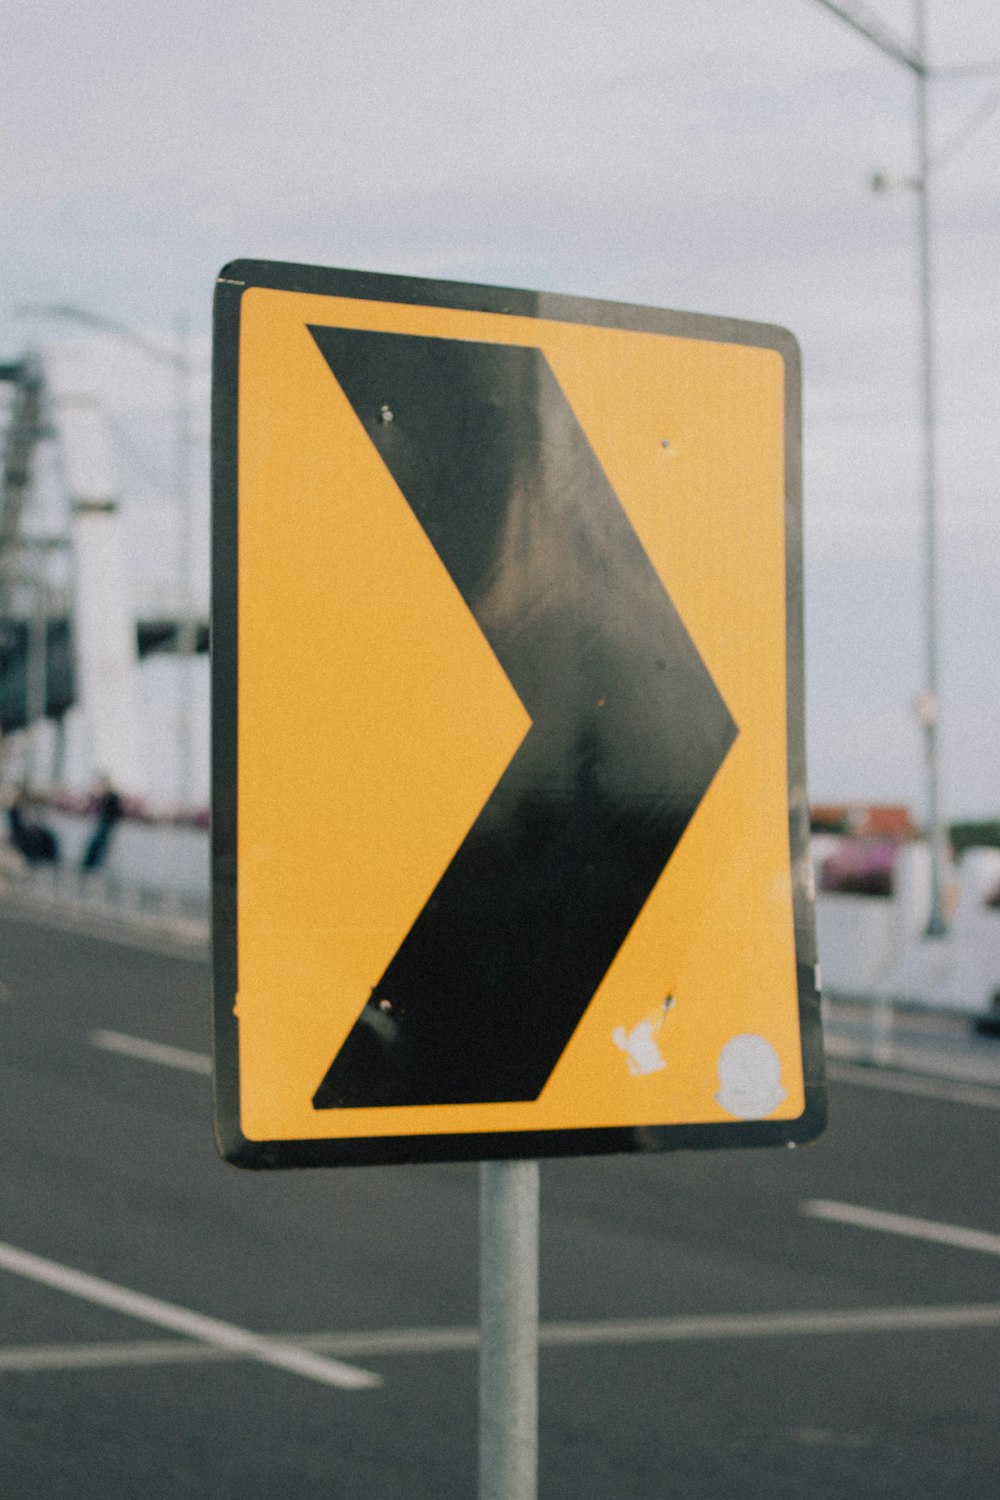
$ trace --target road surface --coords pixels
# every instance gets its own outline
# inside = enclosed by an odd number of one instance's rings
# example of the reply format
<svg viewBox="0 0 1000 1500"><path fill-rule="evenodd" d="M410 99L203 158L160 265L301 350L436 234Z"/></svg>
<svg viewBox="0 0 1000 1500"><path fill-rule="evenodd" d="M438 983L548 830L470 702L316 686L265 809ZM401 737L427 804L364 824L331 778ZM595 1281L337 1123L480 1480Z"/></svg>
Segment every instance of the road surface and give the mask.
<svg viewBox="0 0 1000 1500"><path fill-rule="evenodd" d="M3 1494L15 1497L167 1497L171 1500L468 1499L476 1493L477 1167L456 1165L242 1175L216 1158L210 1112L208 964L165 939L73 933L0 900L0 1088L4 1169L0 1181L0 1369ZM846 1496L994 1500L999 1462L1000 1198L997 1193L1000 1086L943 1075L880 1070L833 1061L829 1131L807 1149L545 1162L542 1168L542 1307L540 1489L541 1500L774 1500Z"/></svg>

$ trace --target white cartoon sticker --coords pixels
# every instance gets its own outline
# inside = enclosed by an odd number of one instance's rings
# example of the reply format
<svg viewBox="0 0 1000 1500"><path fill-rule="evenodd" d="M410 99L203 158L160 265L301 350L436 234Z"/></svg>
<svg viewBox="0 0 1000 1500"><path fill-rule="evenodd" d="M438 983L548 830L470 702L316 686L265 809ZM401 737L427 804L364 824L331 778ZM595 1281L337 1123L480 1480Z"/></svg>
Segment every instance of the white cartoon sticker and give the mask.
<svg viewBox="0 0 1000 1500"><path fill-rule="evenodd" d="M737 1118L748 1120L764 1118L776 1109L786 1098L786 1091L781 1082L781 1062L775 1047L762 1036L748 1033L734 1037L723 1047L718 1062L719 1091L716 1096L717 1102L729 1114Z"/></svg>
<svg viewBox="0 0 1000 1500"><path fill-rule="evenodd" d="M674 1006L673 996L668 996L664 1002L651 1014L636 1024L630 1032L623 1026L619 1026L612 1032L612 1042L626 1053L627 1065L632 1076L648 1075L662 1070L667 1067L656 1038L662 1026L664 1017Z"/></svg>

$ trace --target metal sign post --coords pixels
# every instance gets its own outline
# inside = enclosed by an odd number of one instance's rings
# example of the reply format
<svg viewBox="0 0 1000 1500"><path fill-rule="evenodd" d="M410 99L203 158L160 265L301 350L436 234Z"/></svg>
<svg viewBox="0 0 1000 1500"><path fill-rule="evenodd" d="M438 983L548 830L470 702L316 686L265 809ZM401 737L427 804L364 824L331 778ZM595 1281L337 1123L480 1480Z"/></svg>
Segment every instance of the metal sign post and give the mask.
<svg viewBox="0 0 1000 1500"><path fill-rule="evenodd" d="M479 1443L479 1500L536 1500L538 1440L538 1276L539 1254L539 1167L536 1161L500 1161L483 1161L480 1166L481 1333Z"/></svg>

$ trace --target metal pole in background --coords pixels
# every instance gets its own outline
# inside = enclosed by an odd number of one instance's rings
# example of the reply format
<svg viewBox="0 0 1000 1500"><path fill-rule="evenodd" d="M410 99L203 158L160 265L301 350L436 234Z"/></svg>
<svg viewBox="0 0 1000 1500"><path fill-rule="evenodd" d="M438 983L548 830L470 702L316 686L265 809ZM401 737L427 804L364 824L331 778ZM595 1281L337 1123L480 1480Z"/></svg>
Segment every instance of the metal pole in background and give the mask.
<svg viewBox="0 0 1000 1500"><path fill-rule="evenodd" d="M25 779L29 784L40 785L45 781L43 762L45 729L48 700L48 639L49 607L47 577L47 551L42 547L38 552L39 572L35 581L34 604L28 635L26 663L26 703L27 757Z"/></svg>
<svg viewBox="0 0 1000 1500"><path fill-rule="evenodd" d="M925 0L914 0L915 43L911 47L893 35L865 4L819 0L820 4L914 74L916 91L917 176L904 184L917 190L922 418L924 471L923 500L924 540L924 638L925 682L916 707L924 733L926 776L927 832L931 869L930 911L924 935L937 938L947 932L943 896L946 833L940 811L938 598L936 537L934 356L931 279L930 158L928 140L928 110L927 87L932 70L926 59ZM871 184L879 190L890 184L878 174Z"/></svg>
<svg viewBox="0 0 1000 1500"><path fill-rule="evenodd" d="M481 1326L479 1440L479 1500L536 1500L538 1444L538 1349L539 1167L537 1162L503 1161L480 1164L480 1316Z"/></svg>
<svg viewBox="0 0 1000 1500"><path fill-rule="evenodd" d="M925 0L915 0L916 68L917 182L920 304L921 316L922 394L924 456L925 658L925 694L922 718L925 736L928 838L931 867L931 900L926 936L942 936L947 930L943 900L943 870L945 837L940 810L939 725L939 684L936 485L936 444L930 239L930 165L928 140L927 95L928 72L925 60Z"/></svg>
<svg viewBox="0 0 1000 1500"><path fill-rule="evenodd" d="M190 364L186 318L180 317L176 326L176 352L174 358L175 388L175 465L178 595L177 600L178 616L176 638L179 695L178 708L178 805L188 811L193 803L193 684L192 665L197 645L197 629L193 611L192 565L193 555L191 488L191 415Z"/></svg>

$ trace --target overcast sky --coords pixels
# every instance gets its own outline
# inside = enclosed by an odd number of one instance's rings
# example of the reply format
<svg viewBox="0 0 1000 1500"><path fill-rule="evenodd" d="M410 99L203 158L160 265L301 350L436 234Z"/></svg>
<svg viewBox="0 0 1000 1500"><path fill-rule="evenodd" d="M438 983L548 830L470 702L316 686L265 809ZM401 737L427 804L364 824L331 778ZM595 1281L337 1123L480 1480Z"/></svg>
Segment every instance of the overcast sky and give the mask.
<svg viewBox="0 0 1000 1500"><path fill-rule="evenodd" d="M229 258L249 256L489 282L764 320L791 327L804 349L808 772L812 798L879 798L924 806L921 742L911 702L923 685L922 544L915 193L870 191L873 170L904 178L915 170L913 77L812 0L409 0L157 1L3 0L0 54L0 359L67 330L13 313L19 304L70 302L168 340L186 318L194 350L206 364L214 275ZM927 0L929 57L937 65L997 63L997 72L941 78L932 84L934 275L938 383L944 806L950 816L1000 812L1000 106L1000 5L994 0ZM130 483L169 491L169 462L149 408L170 409L170 388L154 369L122 376L120 350L113 419ZM912 0L871 0L870 8L905 39L913 36ZM199 516L207 515L207 408L199 416Z"/></svg>

